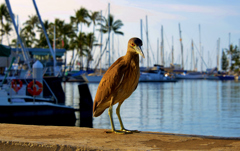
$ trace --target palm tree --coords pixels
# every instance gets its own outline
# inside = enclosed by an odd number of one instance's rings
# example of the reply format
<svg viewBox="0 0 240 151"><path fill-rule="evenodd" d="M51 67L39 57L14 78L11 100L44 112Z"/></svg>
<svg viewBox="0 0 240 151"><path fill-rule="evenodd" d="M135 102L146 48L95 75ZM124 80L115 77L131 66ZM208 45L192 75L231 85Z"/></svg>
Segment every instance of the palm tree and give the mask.
<svg viewBox="0 0 240 151"><path fill-rule="evenodd" d="M221 62L222 66L221 64L222 68L222 70L226 71L228 68L229 62L227 58L227 56L225 52L226 51L222 51L222 55Z"/></svg>
<svg viewBox="0 0 240 151"><path fill-rule="evenodd" d="M28 16L29 18L29 20L28 20L23 24L27 25L31 25L29 26L33 27L33 29L38 26L39 22L38 17L37 15L33 15L32 16Z"/></svg>
<svg viewBox="0 0 240 151"><path fill-rule="evenodd" d="M229 47L228 51L227 49L227 54L231 56L230 65L230 70L233 70L234 69L234 65L235 65L236 61L238 61L238 51L237 46L233 47L232 43ZM235 63L233 64L232 65L232 61L235 61Z"/></svg>
<svg viewBox="0 0 240 151"><path fill-rule="evenodd" d="M82 32L80 32L77 37L76 34L74 38L72 38L72 39L70 43L71 43L70 49L71 47L74 51L75 48L77 51L77 55L73 58L72 58L73 60L71 64L72 66L75 61L78 55L80 58L80 69L83 69L83 56L86 56L85 51L87 50L83 48L86 46L86 34Z"/></svg>
<svg viewBox="0 0 240 151"><path fill-rule="evenodd" d="M11 21L10 15L7 8L5 4L4 3L0 5L0 18L1 30L1 34L2 38L1 39L1 44L2 42L3 37L4 33L3 35L4 29L3 30L4 26L4 20L8 22L12 22Z"/></svg>
<svg viewBox="0 0 240 151"><path fill-rule="evenodd" d="M62 47L66 49L69 49L70 45L69 47L69 39L73 38L75 34L75 30L71 24L64 24L64 25L61 30L62 40L62 41L64 44Z"/></svg>
<svg viewBox="0 0 240 151"><path fill-rule="evenodd" d="M38 17L37 15L33 15L31 16L27 16L29 17L29 21L28 19L24 24L25 26L21 31L22 36L23 34L23 39L25 39L25 44L26 42L27 47L34 47L34 42L37 41L36 38L35 28L40 26L38 26L39 22Z"/></svg>
<svg viewBox="0 0 240 151"><path fill-rule="evenodd" d="M36 47L39 47L48 48L48 44L43 30L41 26L39 25L37 25L38 30L36 31L40 32L39 39L37 41ZM51 24L48 20L45 20L43 23L44 26L46 31L49 36L49 40L52 41L53 37L52 39L53 35L52 37L51 32L52 31L54 30L51 30L51 26L52 22Z"/></svg>
<svg viewBox="0 0 240 151"><path fill-rule="evenodd" d="M229 50L227 50L227 54L231 56L230 66L230 70L232 70L233 71L235 66L238 65L239 65L239 53L238 48L236 45L235 47L231 44L229 48ZM234 62L234 63L231 62L235 61Z"/></svg>
<svg viewBox="0 0 240 151"><path fill-rule="evenodd" d="M29 26L25 26L21 31L20 29L20 34L24 44L27 46L25 47L32 47L33 44L35 39L35 33L36 32L32 31L32 27L28 25Z"/></svg>
<svg viewBox="0 0 240 151"><path fill-rule="evenodd" d="M55 19L54 25L56 29L56 48L65 48L67 51L70 47L69 40L73 38L75 36L75 32L76 28L72 28L74 27L70 24L66 24L63 20L57 19ZM66 60L66 55L67 55L65 51L65 58Z"/></svg>
<svg viewBox="0 0 240 151"><path fill-rule="evenodd" d="M114 16L110 14L109 19L104 18L104 23L102 24L103 23L99 23L101 27L103 33L108 33L109 29L111 34L111 31L115 32L113 33L115 34L124 35L124 33L118 30L123 26L123 24L121 20L118 20L114 21ZM110 23L110 29L109 26L109 21Z"/></svg>
<svg viewBox="0 0 240 151"><path fill-rule="evenodd" d="M79 31L78 29L79 23L81 26L82 27L82 24L87 24L87 25L91 24L89 22L89 15L88 10L83 7L80 8L80 9L75 12L75 16L72 16L70 17L71 23L74 27L75 28L77 29L77 33ZM80 30L79 35L82 31L82 29L81 27ZM83 58L79 59L82 60L83 60ZM82 61L80 64L82 65ZM74 61L73 59L72 61ZM74 53L74 50L73 51Z"/></svg>
<svg viewBox="0 0 240 151"><path fill-rule="evenodd" d="M57 19L56 18L54 24L56 28L56 36L58 44L56 44L56 48L63 48L67 49L69 48L69 44L68 43L69 39L73 37L75 34L76 28L75 30L71 24L66 24L63 20ZM64 46L63 44L64 42Z"/></svg>
<svg viewBox="0 0 240 151"><path fill-rule="evenodd" d="M90 61L92 61L93 60L92 51L93 46L95 46L99 44L94 44L94 42L96 42L95 38L93 33L90 33L86 35L86 48L85 48L87 56L87 64L86 68L88 71Z"/></svg>
<svg viewBox="0 0 240 151"><path fill-rule="evenodd" d="M104 20L102 18L102 17L99 12L95 11L96 12L91 12L90 16L89 14L90 21L91 21L89 25L92 23L93 25L93 36L95 32L95 27L98 21Z"/></svg>
<svg viewBox="0 0 240 151"><path fill-rule="evenodd" d="M105 34L106 33L108 33L108 30L110 35L111 31L115 32L113 33L115 34L124 35L124 33L118 30L123 26L123 24L121 20L118 20L114 21L114 19L113 15L110 14L109 17L109 19L104 18L106 17L103 18L104 22L103 23L99 23L99 25L102 27L99 29L97 29L101 32ZM106 43L106 45L103 51L98 60L96 65L95 66L95 70L100 62L102 56L106 50L107 46L107 44L109 41L109 36L108 39ZM110 29L109 27L110 24Z"/></svg>
<svg viewBox="0 0 240 151"><path fill-rule="evenodd" d="M75 16L71 16L70 18L72 25L76 25L74 26L78 29L79 24L85 24L89 25L90 24L89 21L89 15L88 10L83 7L80 8L80 9L75 12ZM82 30L80 27L80 32L82 32Z"/></svg>
<svg viewBox="0 0 240 151"><path fill-rule="evenodd" d="M8 36L7 37L8 42L8 46L10 44L9 42L9 38L8 35L9 37L10 33L12 30L12 29L11 25L8 21L3 27L2 37L4 35Z"/></svg>

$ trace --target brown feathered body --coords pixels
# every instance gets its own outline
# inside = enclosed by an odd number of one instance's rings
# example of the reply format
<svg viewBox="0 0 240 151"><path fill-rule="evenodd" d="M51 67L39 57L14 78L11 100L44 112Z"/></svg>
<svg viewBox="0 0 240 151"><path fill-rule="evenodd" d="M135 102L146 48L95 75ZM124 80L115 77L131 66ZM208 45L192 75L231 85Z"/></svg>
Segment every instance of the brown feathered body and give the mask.
<svg viewBox="0 0 240 151"><path fill-rule="evenodd" d="M93 106L93 116L96 117L100 115L104 112L104 110L117 103L122 102L130 96L134 91L137 87L140 75L139 62L139 55L135 52L128 50L125 56L120 57L119 59L114 62L106 72L103 77L99 84L97 92L95 98ZM112 102L111 103L111 98L113 98Z"/></svg>

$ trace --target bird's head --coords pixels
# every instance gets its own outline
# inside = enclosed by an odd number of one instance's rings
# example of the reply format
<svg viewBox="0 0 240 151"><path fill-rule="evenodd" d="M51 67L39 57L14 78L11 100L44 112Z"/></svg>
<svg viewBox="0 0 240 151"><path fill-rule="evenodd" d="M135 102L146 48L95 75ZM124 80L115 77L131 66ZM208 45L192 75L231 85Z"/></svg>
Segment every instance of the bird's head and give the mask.
<svg viewBox="0 0 240 151"><path fill-rule="evenodd" d="M129 51L133 51L137 53L138 54L140 54L144 59L145 57L141 48L142 44L142 40L138 38L134 38L136 37L132 38L131 38L128 43L128 48L131 48L127 50Z"/></svg>

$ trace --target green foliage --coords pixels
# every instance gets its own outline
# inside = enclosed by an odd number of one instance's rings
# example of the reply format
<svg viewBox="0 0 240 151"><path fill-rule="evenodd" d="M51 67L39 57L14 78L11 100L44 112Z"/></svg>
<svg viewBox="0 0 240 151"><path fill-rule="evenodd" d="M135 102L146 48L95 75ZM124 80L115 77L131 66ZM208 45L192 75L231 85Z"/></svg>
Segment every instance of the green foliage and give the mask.
<svg viewBox="0 0 240 151"><path fill-rule="evenodd" d="M106 33L110 29L110 33L112 31L116 34L124 35L119 29L123 26L123 23L119 20L114 21L114 17L110 14L110 28L108 26L108 19L101 16L99 12L95 11L95 12L90 11L83 7L78 10L76 10L74 15L70 17L70 23L65 23L65 21L60 19L56 18L54 22L50 22L46 19L43 23L49 38L50 43L53 45L54 37L54 27L55 25L56 48L64 48L67 50L77 50L77 55L80 57L87 57L87 66L88 68L89 62L93 60L92 51L93 47L101 44L96 44L96 39L94 34L95 30L95 26L99 26L102 28L101 32ZM28 17L27 21L23 23L23 27L20 32L19 32L23 42L26 47L35 47L48 48L48 44L41 26L39 21L37 15L33 15ZM10 31L12 31L11 24L11 19L5 4L0 4L0 23L1 27L0 31L0 35L3 36L3 35L10 36ZM87 33L83 32L81 28L78 27L84 24L88 26L93 25L93 33ZM11 45L15 47L17 43L17 39L13 39ZM83 63L81 59L81 65ZM71 58L74 60L75 58Z"/></svg>
<svg viewBox="0 0 240 151"><path fill-rule="evenodd" d="M222 66L222 70L226 71L228 68L229 63L226 55L225 51L222 51L222 56L221 60Z"/></svg>
<svg viewBox="0 0 240 151"><path fill-rule="evenodd" d="M6 35L7 35L7 37L9 36L9 32L12 30L10 26L11 20L10 15L7 8L5 4L4 3L0 5L0 20L1 28L0 33L2 38L1 39L3 39L3 36ZM2 40L1 41L2 44Z"/></svg>
<svg viewBox="0 0 240 151"><path fill-rule="evenodd" d="M112 14L111 16L110 14L109 19L104 18L103 20L105 21L103 23L99 23L99 24L101 27L102 28L98 30L100 30L104 33L108 33L109 29L111 33L112 30L115 34L125 35L124 34L124 33L118 30L123 26L123 24L121 20L118 20L114 21L114 18ZM110 29L109 26L109 20L110 22Z"/></svg>
<svg viewBox="0 0 240 151"><path fill-rule="evenodd" d="M240 52L237 46L234 47L233 45L230 45L229 49L227 50L227 54L231 56L230 69L232 71L237 72L239 71L240 61Z"/></svg>

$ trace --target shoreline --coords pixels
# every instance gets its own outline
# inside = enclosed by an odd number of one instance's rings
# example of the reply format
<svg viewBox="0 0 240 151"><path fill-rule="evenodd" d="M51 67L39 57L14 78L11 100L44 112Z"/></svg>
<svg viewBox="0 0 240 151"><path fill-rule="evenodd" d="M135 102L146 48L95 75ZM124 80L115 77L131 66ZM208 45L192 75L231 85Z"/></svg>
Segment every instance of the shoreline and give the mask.
<svg viewBox="0 0 240 151"><path fill-rule="evenodd" d="M126 134L122 135L118 134L106 134L104 129L98 129L78 127L54 126L42 126L30 125L8 124L0 124L0 150L16 150L33 151L38 150L43 151L64 150L68 151L77 150L162 150L166 151L171 150L234 150L240 150L240 137L223 137L177 134L157 132L143 132L131 134Z"/></svg>

